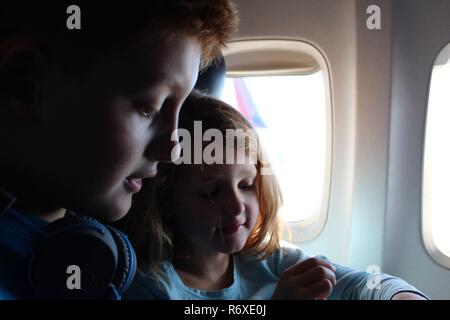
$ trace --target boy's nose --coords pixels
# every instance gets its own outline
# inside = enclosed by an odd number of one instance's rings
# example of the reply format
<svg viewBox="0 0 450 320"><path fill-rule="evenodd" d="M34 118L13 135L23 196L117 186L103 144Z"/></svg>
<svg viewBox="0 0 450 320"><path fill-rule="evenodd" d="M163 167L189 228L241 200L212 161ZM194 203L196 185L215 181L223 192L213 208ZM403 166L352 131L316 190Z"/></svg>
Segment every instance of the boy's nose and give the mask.
<svg viewBox="0 0 450 320"><path fill-rule="evenodd" d="M164 162L171 162L175 160L179 157L180 149L178 138L177 130L178 124L178 112L174 111L166 115L162 115L157 126L155 126L155 133L152 140L148 144L146 152L146 156L149 160L153 161Z"/></svg>
<svg viewBox="0 0 450 320"><path fill-rule="evenodd" d="M172 162L179 158L180 154L180 145L178 139L177 129L173 128L170 132L168 131L161 135L159 143L157 147L157 151L154 156L157 161L162 162Z"/></svg>

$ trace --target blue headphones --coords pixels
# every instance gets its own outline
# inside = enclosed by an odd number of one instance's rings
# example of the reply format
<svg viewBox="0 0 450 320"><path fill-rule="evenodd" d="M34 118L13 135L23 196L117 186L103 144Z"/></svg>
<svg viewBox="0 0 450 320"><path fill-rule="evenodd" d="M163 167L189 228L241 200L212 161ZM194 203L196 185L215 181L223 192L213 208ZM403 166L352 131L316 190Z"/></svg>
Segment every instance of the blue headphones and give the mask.
<svg viewBox="0 0 450 320"><path fill-rule="evenodd" d="M40 299L106 299L119 300L124 292L129 288L135 276L137 264L134 250L126 235L113 227L107 226L88 216L78 215L68 211L64 217L42 227L36 226L24 215L11 208L0 218L9 220L7 232L1 232L0 237L3 243L14 252L28 261L28 282L34 294ZM35 229L30 234L30 228Z"/></svg>
<svg viewBox="0 0 450 320"><path fill-rule="evenodd" d="M129 287L134 278L136 271L136 256L133 248L126 235L113 227L107 226L90 217L66 213L65 217L49 224L42 229L45 235L35 248L30 261L29 276L30 283L33 289L39 297L47 299L109 299L118 300Z"/></svg>

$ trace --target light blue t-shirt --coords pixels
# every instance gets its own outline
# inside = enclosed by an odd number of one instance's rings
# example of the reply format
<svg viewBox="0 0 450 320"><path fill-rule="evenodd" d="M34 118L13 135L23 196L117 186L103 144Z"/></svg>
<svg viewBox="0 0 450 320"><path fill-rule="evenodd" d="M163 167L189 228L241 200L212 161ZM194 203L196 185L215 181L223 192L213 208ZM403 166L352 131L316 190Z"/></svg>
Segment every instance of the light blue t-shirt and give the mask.
<svg viewBox="0 0 450 320"><path fill-rule="evenodd" d="M259 260L255 257L251 257L240 254L233 255L233 284L227 288L216 290L203 290L187 287L183 282L170 262L163 263L162 268L168 280L162 278L144 277L140 279L141 284L154 292L159 291L161 296L165 296L169 299L178 300L224 300L271 299L282 272L293 265L309 258L303 251L296 247L284 246L264 260ZM412 292L427 298L424 294L401 279L385 274L373 274L356 270L346 267L335 265L337 283L328 299L345 300L386 300L390 299L399 292Z"/></svg>

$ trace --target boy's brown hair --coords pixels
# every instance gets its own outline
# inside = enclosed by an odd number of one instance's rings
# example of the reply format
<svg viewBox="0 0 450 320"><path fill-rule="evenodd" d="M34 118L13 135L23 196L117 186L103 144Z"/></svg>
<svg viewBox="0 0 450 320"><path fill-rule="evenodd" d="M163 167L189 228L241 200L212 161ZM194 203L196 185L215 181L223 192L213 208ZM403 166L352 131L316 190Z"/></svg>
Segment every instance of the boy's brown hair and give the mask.
<svg viewBox="0 0 450 320"><path fill-rule="evenodd" d="M100 1L78 2L81 12L81 30L69 30L66 25L66 20L72 15L65 12L71 3L64 1L36 1L25 3L13 1L0 5L0 46L3 40L14 38L25 39L35 45L49 60L57 62L67 68L79 70L81 65L83 70L101 56L115 51L119 51L140 43L158 41L170 36L183 35L191 36L198 40L202 48L202 56L201 67L205 67L219 55L220 51L237 27L237 16L235 8L230 0L148 0L135 3L129 2L114 1L105 3Z"/></svg>

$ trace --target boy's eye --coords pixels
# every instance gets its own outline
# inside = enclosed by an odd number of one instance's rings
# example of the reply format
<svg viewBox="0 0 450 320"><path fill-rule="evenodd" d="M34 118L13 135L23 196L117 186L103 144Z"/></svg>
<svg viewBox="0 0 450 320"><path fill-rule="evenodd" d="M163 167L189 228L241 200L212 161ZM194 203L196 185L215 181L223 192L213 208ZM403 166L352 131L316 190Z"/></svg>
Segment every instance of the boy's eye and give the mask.
<svg viewBox="0 0 450 320"><path fill-rule="evenodd" d="M134 99L133 104L134 106L141 116L147 120L151 120L155 117L156 113L155 109L152 105L148 99L138 98L140 99Z"/></svg>
<svg viewBox="0 0 450 320"><path fill-rule="evenodd" d="M154 118L155 114L155 112L146 112L142 110L139 110L140 114L146 119L148 120L152 120Z"/></svg>

